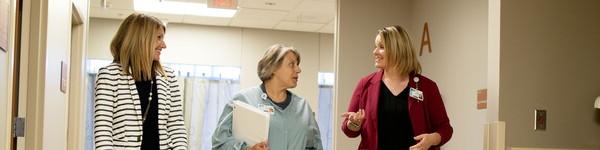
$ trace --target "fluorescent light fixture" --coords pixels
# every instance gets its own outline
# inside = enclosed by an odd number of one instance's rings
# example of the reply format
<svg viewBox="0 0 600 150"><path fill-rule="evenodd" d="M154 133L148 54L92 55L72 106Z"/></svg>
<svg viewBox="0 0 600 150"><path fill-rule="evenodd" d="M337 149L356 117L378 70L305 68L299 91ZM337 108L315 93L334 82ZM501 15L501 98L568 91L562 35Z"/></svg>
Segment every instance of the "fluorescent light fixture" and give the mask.
<svg viewBox="0 0 600 150"><path fill-rule="evenodd" d="M161 2L154 0L134 0L134 7L135 11L136 11L167 14L186 15L204 16L215 17L221 17L228 18L232 17L236 14L237 10L228 9L224 9L208 8L206 4L200 3L185 2L169 1L165 1Z"/></svg>

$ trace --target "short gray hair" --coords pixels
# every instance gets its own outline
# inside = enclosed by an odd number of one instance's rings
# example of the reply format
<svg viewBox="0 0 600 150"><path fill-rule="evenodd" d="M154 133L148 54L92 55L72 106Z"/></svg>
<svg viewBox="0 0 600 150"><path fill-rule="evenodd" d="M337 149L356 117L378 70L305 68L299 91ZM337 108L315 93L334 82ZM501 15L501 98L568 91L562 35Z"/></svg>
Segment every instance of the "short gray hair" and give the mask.
<svg viewBox="0 0 600 150"><path fill-rule="evenodd" d="M261 81L265 82L271 79L275 70L280 67L283 61L284 56L288 53L293 53L296 57L298 61L298 66L300 63L300 55L296 49L292 47L287 47L281 44L276 44L269 47L258 63L257 72L259 77Z"/></svg>

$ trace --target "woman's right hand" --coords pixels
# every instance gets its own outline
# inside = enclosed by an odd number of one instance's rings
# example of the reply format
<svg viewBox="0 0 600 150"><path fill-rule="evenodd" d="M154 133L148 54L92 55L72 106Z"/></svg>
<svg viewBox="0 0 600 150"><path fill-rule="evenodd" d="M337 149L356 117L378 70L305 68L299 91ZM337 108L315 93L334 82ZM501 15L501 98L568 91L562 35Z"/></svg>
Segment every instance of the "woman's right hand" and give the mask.
<svg viewBox="0 0 600 150"><path fill-rule="evenodd" d="M247 148L247 150L269 150L269 149L268 145L266 141L262 141L262 142L256 144L252 146Z"/></svg>
<svg viewBox="0 0 600 150"><path fill-rule="evenodd" d="M360 109L356 112L347 112L342 115L342 117L347 118L348 118L348 121L346 125L348 126L350 130L355 131L359 131L361 128L362 124L364 120L365 114L364 109Z"/></svg>

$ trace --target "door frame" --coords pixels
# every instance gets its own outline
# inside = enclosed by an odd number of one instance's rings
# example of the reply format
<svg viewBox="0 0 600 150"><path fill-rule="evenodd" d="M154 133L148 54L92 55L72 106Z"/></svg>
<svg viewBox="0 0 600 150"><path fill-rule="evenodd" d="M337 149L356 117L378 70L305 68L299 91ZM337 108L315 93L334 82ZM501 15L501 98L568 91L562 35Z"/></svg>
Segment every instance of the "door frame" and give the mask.
<svg viewBox="0 0 600 150"><path fill-rule="evenodd" d="M12 126L15 120L18 116L18 111L19 111L18 107L19 101L18 96L19 92L20 66L21 42L22 14L22 8L23 0L16 0L12 1L15 5L14 10L14 19L10 19L16 21L13 23L14 27L13 33L14 35L13 50L11 64L12 62L12 66L9 72L12 74L12 79L8 82L13 85L9 88L10 92L9 96L11 100L11 112L10 119L8 120L10 127L10 134L8 138L9 143L6 145L10 145L10 149L13 150L17 148L17 137L16 137Z"/></svg>
<svg viewBox="0 0 600 150"><path fill-rule="evenodd" d="M86 34L85 30L87 25L85 19L81 14L83 14L77 6L72 2L71 9L72 22L71 25L71 44L69 68L68 109L68 120L67 141L67 150L77 150L84 149L86 129L84 121L86 120L85 114L87 102L85 97L86 87L85 65L86 55L85 51L86 43Z"/></svg>
<svg viewBox="0 0 600 150"><path fill-rule="evenodd" d="M17 138L16 149L35 150L43 149L44 102L45 92L45 76L47 36L48 0L33 0L35 1L24 0L22 4L21 41L19 68L18 103L18 116L25 118L25 136Z"/></svg>

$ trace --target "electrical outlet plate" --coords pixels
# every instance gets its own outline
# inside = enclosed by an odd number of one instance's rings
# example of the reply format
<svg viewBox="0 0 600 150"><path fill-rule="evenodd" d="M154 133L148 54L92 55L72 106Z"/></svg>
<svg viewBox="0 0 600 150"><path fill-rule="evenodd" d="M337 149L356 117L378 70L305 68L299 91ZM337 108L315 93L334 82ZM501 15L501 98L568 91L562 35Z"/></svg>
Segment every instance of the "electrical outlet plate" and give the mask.
<svg viewBox="0 0 600 150"><path fill-rule="evenodd" d="M534 130L537 131L545 131L546 129L547 119L547 115L546 110L540 109L536 109L534 112L535 117L534 120Z"/></svg>

